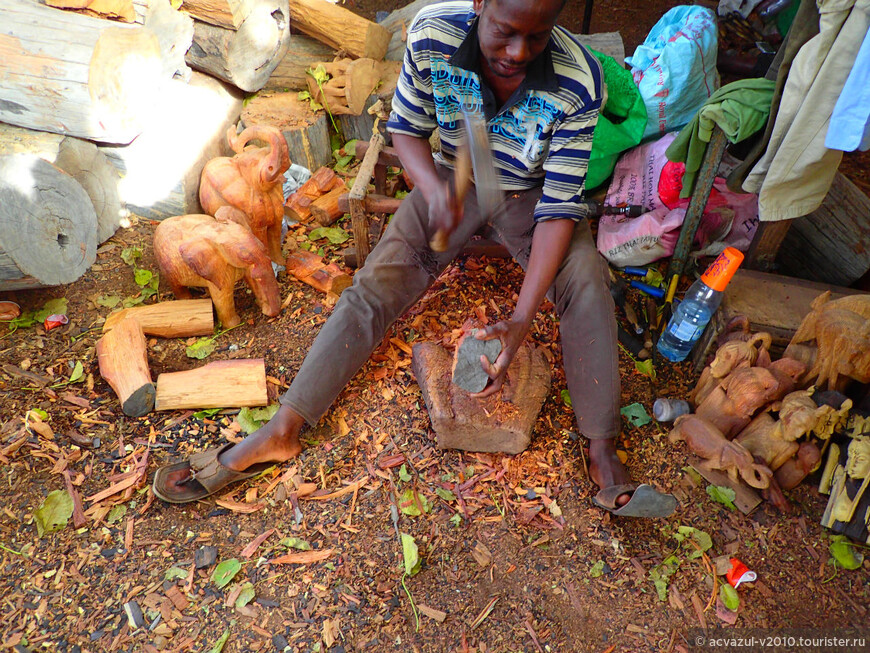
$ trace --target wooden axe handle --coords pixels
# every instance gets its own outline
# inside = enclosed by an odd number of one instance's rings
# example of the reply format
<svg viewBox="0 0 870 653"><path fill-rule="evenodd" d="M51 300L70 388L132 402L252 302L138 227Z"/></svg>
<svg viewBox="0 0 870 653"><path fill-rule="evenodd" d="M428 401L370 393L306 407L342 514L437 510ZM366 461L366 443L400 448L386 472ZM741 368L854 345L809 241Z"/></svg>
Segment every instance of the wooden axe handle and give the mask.
<svg viewBox="0 0 870 653"><path fill-rule="evenodd" d="M454 205L454 210L459 211L463 207L465 197L471 186L472 166L470 151L467 146L461 145L457 148L454 169L452 201ZM443 229L439 229L429 243L433 251L442 252L447 250L450 236Z"/></svg>

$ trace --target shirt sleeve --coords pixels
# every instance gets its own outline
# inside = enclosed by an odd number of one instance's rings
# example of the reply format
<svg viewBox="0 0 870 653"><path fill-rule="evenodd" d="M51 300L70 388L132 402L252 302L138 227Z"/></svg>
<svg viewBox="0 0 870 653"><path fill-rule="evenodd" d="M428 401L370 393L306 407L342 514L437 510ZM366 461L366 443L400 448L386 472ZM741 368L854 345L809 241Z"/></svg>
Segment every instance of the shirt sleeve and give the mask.
<svg viewBox="0 0 870 653"><path fill-rule="evenodd" d="M556 128L551 139L549 152L543 166L545 174L544 179L543 194L536 206L534 216L536 222L558 219L570 219L577 221L587 218L588 208L581 201L591 150L594 130L597 122L602 101L600 97L593 99L563 120Z"/></svg>
<svg viewBox="0 0 870 653"><path fill-rule="evenodd" d="M417 29L412 29L408 36L408 46L405 52L403 63L392 102L392 109L386 129L392 133L403 134L415 137L428 138L437 127L429 54L425 46L428 39L424 31L426 26L418 26Z"/></svg>

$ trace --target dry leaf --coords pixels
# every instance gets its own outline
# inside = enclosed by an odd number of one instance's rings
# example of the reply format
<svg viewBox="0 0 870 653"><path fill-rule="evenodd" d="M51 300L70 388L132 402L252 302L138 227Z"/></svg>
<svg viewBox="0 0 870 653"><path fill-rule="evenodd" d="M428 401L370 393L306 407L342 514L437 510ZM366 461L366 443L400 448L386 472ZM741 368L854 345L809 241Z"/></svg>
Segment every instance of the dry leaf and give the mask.
<svg viewBox="0 0 870 653"><path fill-rule="evenodd" d="M295 553L291 553L269 560L270 564L310 564L322 561L330 557L333 553L333 549L322 549Z"/></svg>
<svg viewBox="0 0 870 653"><path fill-rule="evenodd" d="M482 567L486 568L492 563L492 555L488 548L485 545L478 541L471 553L477 563Z"/></svg>

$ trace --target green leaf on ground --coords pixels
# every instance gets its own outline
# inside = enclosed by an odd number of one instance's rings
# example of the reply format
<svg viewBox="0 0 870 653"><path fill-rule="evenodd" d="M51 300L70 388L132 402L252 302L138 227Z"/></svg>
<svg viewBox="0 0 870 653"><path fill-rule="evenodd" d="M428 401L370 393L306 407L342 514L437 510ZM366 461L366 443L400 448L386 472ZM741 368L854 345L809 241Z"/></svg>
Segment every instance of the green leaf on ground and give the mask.
<svg viewBox="0 0 870 653"><path fill-rule="evenodd" d="M288 548L293 548L299 550L312 550L311 544L307 541L300 538L294 537L285 537L278 543Z"/></svg>
<svg viewBox="0 0 870 653"><path fill-rule="evenodd" d="M311 110L316 112L317 111L323 109L323 105L316 102L309 92L310 91L304 90L306 91L301 91L297 94L297 98L301 101L308 101Z"/></svg>
<svg viewBox="0 0 870 653"><path fill-rule="evenodd" d="M280 407L277 402L265 407L253 408L243 407L235 419L246 433L251 434L260 428L274 416Z"/></svg>
<svg viewBox="0 0 870 653"><path fill-rule="evenodd" d="M211 579L220 590L230 583L236 575L241 570L241 562L234 558L223 561L217 565L212 574Z"/></svg>
<svg viewBox="0 0 870 653"><path fill-rule="evenodd" d="M739 595L736 589L726 582L720 586L719 596L726 608L733 612L737 610L739 606Z"/></svg>
<svg viewBox="0 0 870 653"><path fill-rule="evenodd" d="M597 560L593 565L588 573L589 577L595 578L599 577L603 575L604 571L605 562L602 560Z"/></svg>
<svg viewBox="0 0 870 653"><path fill-rule="evenodd" d="M151 271L143 268L136 268L134 272L134 277L135 283L141 287L147 286L152 280L154 275Z"/></svg>
<svg viewBox="0 0 870 653"><path fill-rule="evenodd" d="M201 360L213 353L216 347L215 339L212 337L203 337L193 343L185 348L185 352L188 357Z"/></svg>
<svg viewBox="0 0 870 653"><path fill-rule="evenodd" d="M327 238L331 244L340 244L350 239L350 234L342 228L336 227L320 227L312 230L309 234L309 239L313 241L323 238Z"/></svg>
<svg viewBox="0 0 870 653"><path fill-rule="evenodd" d="M452 523L455 527L459 527L463 521L463 518L461 514L457 512L449 519L450 523Z"/></svg>
<svg viewBox="0 0 870 653"><path fill-rule="evenodd" d="M560 395L563 402L568 408L572 408L572 401L568 389L562 389Z"/></svg>
<svg viewBox="0 0 870 653"><path fill-rule="evenodd" d="M191 415L196 419L202 419L206 418L211 417L220 412L224 408L214 408L210 409L205 409L195 412Z"/></svg>
<svg viewBox="0 0 870 653"><path fill-rule="evenodd" d="M627 418L631 425L637 427L644 426L652 421L650 417L642 404L636 402L621 408L620 413Z"/></svg>
<svg viewBox="0 0 870 653"><path fill-rule="evenodd" d="M38 311L35 313L34 318L37 324L44 322L47 317L53 314L66 314L68 310L68 301L65 297L50 300Z"/></svg>
<svg viewBox="0 0 870 653"><path fill-rule="evenodd" d="M209 653L221 653L230 636L230 630L228 627L210 650Z"/></svg>
<svg viewBox="0 0 870 653"><path fill-rule="evenodd" d="M409 472L408 472L405 463L400 467L398 475L401 481L405 482L409 482L412 478Z"/></svg>
<svg viewBox="0 0 870 653"><path fill-rule="evenodd" d="M73 512L73 500L66 490L55 490L48 495L34 513L34 517L37 527L38 537L59 531L65 528Z"/></svg>
<svg viewBox="0 0 870 653"><path fill-rule="evenodd" d="M862 553L842 535L837 535L832 538L832 542L829 546L829 550L835 562L845 569L850 570L854 570L860 568L863 562L864 558Z"/></svg>
<svg viewBox="0 0 870 653"><path fill-rule="evenodd" d="M404 565L405 573L409 576L413 576L420 571L422 561L419 556L418 547L413 537L405 533L401 533L401 538L403 553Z"/></svg>
<svg viewBox="0 0 870 653"><path fill-rule="evenodd" d="M736 492L731 488L723 486L713 485L708 485L706 489L707 494L715 501L724 505L731 510L736 510L735 504L733 503L736 497Z"/></svg>
<svg viewBox="0 0 870 653"><path fill-rule="evenodd" d="M235 607L240 608L249 604L255 597L255 590L253 584L250 582L245 582L235 602Z"/></svg>
<svg viewBox="0 0 870 653"><path fill-rule="evenodd" d="M438 487L435 491L438 496L444 500L450 502L455 501L456 497L454 493L450 490Z"/></svg>
<svg viewBox="0 0 870 653"><path fill-rule="evenodd" d="M678 532L674 534L674 538L682 543L687 544L688 558L693 559L699 557L705 552L712 548L712 540L709 534L704 531L688 526L679 525Z"/></svg>
<svg viewBox="0 0 870 653"><path fill-rule="evenodd" d="M79 361L77 361L71 374L69 379L69 383L75 383L83 378L84 372L83 368L83 364Z"/></svg>
<svg viewBox="0 0 870 653"><path fill-rule="evenodd" d="M115 308L121 301L120 296L116 295L101 295L96 298L95 303L100 306L111 308Z"/></svg>
<svg viewBox="0 0 870 653"><path fill-rule="evenodd" d="M187 571L177 566L173 566L166 570L164 576L164 580L171 581L181 579L187 577L188 573Z"/></svg>
<svg viewBox="0 0 870 653"><path fill-rule="evenodd" d="M120 255L122 259L126 264L131 266L135 265L136 261L142 257L142 252L141 248L133 246L123 249Z"/></svg>
<svg viewBox="0 0 870 653"><path fill-rule="evenodd" d="M655 382L656 378L656 372L654 368L652 358L643 361L635 360L635 369L641 374L648 377Z"/></svg>
<svg viewBox="0 0 870 653"><path fill-rule="evenodd" d="M402 493L399 500L399 507L402 513L411 516L418 516L425 512L429 513L430 506L425 496L409 488Z"/></svg>
<svg viewBox="0 0 870 653"><path fill-rule="evenodd" d="M112 524L116 523L122 519L125 515L127 511L127 505L121 504L112 507L106 519L107 523Z"/></svg>
<svg viewBox="0 0 870 653"><path fill-rule="evenodd" d="M660 288L663 281L663 275L658 269L654 267L649 267L647 271L644 282L650 285L655 287Z"/></svg>

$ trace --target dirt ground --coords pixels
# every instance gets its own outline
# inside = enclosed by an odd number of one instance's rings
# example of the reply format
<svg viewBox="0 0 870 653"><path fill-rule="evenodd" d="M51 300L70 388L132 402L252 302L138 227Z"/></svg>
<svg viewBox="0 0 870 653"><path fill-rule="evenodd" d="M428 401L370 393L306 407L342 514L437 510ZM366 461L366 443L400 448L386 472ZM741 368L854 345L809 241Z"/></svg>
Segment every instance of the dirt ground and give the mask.
<svg viewBox="0 0 870 653"><path fill-rule="evenodd" d="M826 501L809 482L788 493L794 511L783 515L765 503L748 517L709 499L706 483L688 474L686 447L668 443L666 424L626 425L620 442L633 477L675 494L681 505L666 520L618 520L591 506L585 449L566 399L553 306L541 308L529 339L544 352L553 369L553 382L526 452L512 456L438 450L418 385L410 370L410 344L427 339L453 345L467 319L493 322L507 315L523 280L518 266L506 259L465 258L450 266L422 301L401 318L318 427L306 432L303 455L213 499L176 507L154 499L148 485L158 465L242 436L237 409L207 415L188 411L156 412L141 418L124 417L112 388L100 377L94 348L113 301L142 297L131 266L121 258L137 247L143 252L135 267L157 273L150 244L155 223L136 220L100 248L96 265L71 286L0 295L35 311L53 299L66 298L70 324L47 331L41 324L0 332L0 457L4 498L0 519L0 648L18 651L289 651L540 652L687 651L698 628L719 629L734 620L717 602L721 565L736 556L757 572L759 581L740 588L737 628L866 628L870 598L870 562L851 572L832 566L828 536L818 524ZM216 337L214 352L201 362L184 354L191 341L148 339L148 356L152 377L231 358L264 358L273 401L292 378L333 304L323 295L283 274L278 277L285 308L275 319L261 315L249 291L235 291L243 325ZM622 405L641 403L649 413L657 396L686 397L696 377L689 364L656 363L656 380L642 374L622 351ZM620 29L630 52L670 3L624 3L596 1L592 31ZM87 523L39 536L34 513L51 492L65 489L65 480L82 497ZM712 547L699 557L674 537L682 526L709 534ZM400 533L411 535L419 550L421 569L406 576ZM663 601L651 577L672 554L674 571ZM393 7L393 2L359 1L362 14ZM308 242L300 228L289 233L288 242ZM173 298L166 287L146 303ZM324 254L338 260L336 247L324 245ZM568 15L583 11L571 0Z"/></svg>

